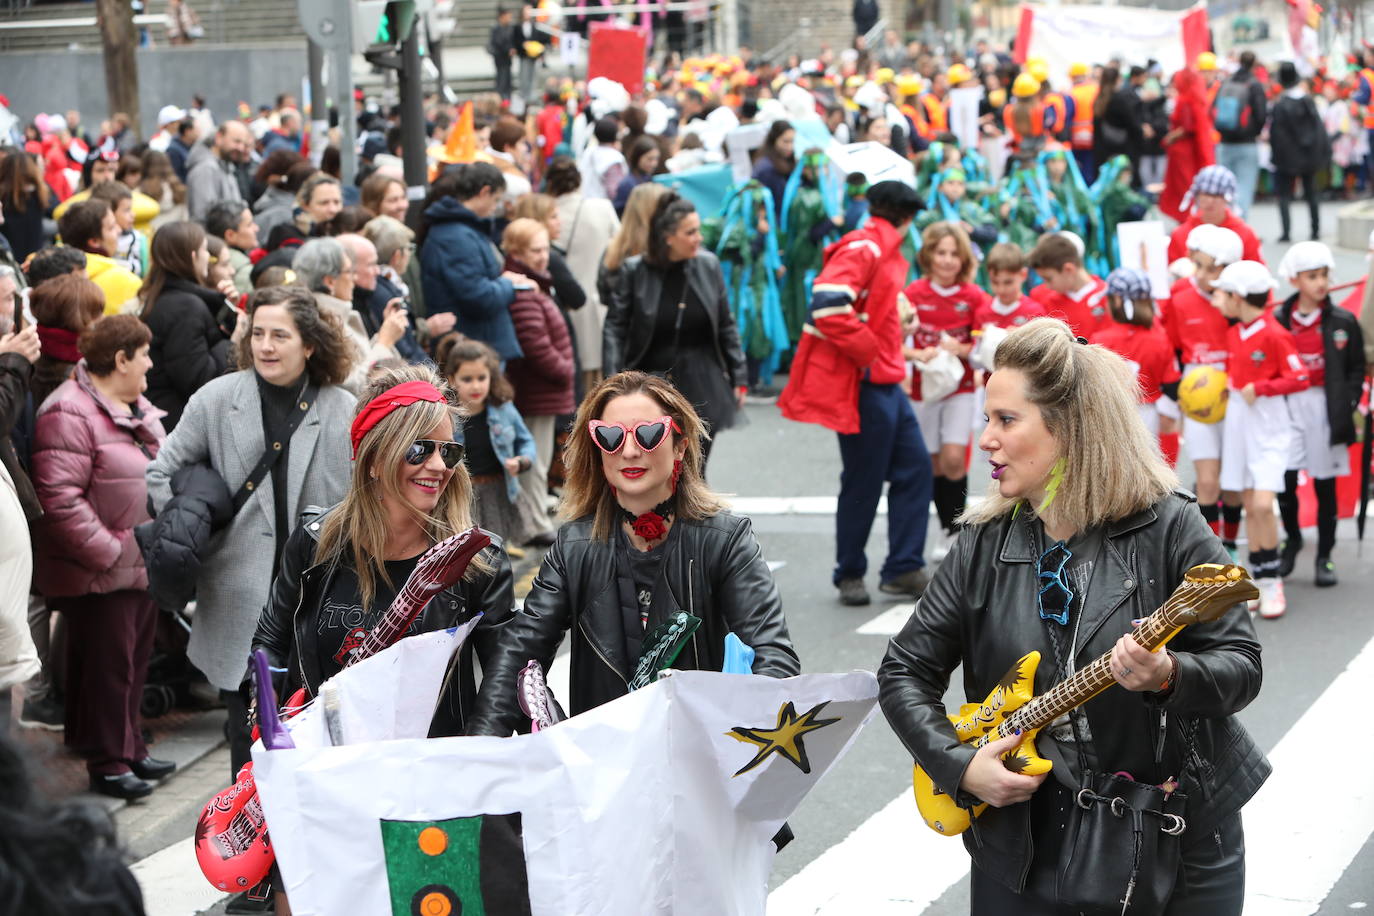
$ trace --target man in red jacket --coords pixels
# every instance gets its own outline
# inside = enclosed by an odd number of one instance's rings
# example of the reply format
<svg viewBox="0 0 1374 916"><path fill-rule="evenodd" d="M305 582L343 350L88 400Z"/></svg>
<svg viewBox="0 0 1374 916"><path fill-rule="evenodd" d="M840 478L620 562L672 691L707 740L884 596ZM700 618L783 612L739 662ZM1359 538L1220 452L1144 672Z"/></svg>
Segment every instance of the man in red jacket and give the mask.
<svg viewBox="0 0 1374 916"><path fill-rule="evenodd" d="M888 553L880 574L881 592L919 598L929 580L923 558L932 488L932 469L918 423L902 385L907 373L901 345L908 331L902 311L910 311L901 294L909 266L899 251L909 223L922 205L915 191L899 181L882 181L868 189L870 222L827 247L823 268L814 283L809 316L786 387L778 402L784 416L796 421L817 423L838 432L843 472L836 513L837 563L832 577L844 605L865 605L871 602L863 581L867 568L865 547L882 493L884 480L888 482Z"/></svg>

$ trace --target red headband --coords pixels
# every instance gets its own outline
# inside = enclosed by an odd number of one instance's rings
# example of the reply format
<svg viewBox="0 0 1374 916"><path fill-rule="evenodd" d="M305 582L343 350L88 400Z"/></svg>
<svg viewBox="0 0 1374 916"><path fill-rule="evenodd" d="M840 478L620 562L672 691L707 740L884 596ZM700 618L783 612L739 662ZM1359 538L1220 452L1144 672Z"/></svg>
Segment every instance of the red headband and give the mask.
<svg viewBox="0 0 1374 916"><path fill-rule="evenodd" d="M383 419L398 408L423 401L443 403L447 400L438 389L426 381L410 381L392 387L371 400L355 417L350 428L350 437L355 460L360 443L367 433Z"/></svg>

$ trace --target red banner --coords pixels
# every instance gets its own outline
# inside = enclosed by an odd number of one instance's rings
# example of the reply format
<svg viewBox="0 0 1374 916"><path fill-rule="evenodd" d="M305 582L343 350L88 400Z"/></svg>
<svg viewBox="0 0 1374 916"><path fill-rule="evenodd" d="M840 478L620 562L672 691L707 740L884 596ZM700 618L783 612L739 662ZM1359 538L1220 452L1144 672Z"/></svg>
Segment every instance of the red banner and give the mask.
<svg viewBox="0 0 1374 916"><path fill-rule="evenodd" d="M1205 6L1198 5L1185 14L1181 23L1181 28L1185 65L1190 67L1195 66L1198 55L1204 52L1212 50L1208 16Z"/></svg>
<svg viewBox="0 0 1374 916"><path fill-rule="evenodd" d="M604 23L592 23L590 29L587 78L604 77L619 83L632 95L642 92L646 62L647 41L645 33L639 28L626 28Z"/></svg>

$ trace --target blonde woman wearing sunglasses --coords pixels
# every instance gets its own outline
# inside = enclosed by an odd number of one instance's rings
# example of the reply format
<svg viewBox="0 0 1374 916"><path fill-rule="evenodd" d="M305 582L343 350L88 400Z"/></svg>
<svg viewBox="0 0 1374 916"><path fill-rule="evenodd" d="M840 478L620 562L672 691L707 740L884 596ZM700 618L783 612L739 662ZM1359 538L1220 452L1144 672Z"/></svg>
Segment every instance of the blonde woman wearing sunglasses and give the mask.
<svg viewBox="0 0 1374 916"><path fill-rule="evenodd" d="M601 383L581 403L566 450L567 482L562 510L566 519L521 609L503 630L494 664L486 666L476 714L469 720L469 734L505 736L517 730L521 716L516 692L516 675L532 658L548 669L565 634L571 629L570 696L558 698L574 715L626 694L638 660L655 629L683 610L701 622L672 665L677 669L721 670L724 659L724 638L732 632L755 651L752 673L778 677L796 675L801 669L783 617L780 596L747 518L730 514L700 476L704 425L688 401L665 379L638 372L622 372Z"/></svg>
<svg viewBox="0 0 1374 916"><path fill-rule="evenodd" d="M417 366L383 372L362 392L350 430L353 464L349 489L341 502L329 510L308 511L286 544L279 572L253 638L252 649L266 649L271 665L287 668L285 696L304 685L312 696L323 681L343 668L365 634L381 619L425 551L441 540L472 527L472 487L462 459L464 447L453 439L459 416L456 397L430 366ZM430 601L409 632L424 633L460 625L481 611L485 616L461 651L431 724L432 735L459 735L475 701L474 649L484 668L491 662L495 631L512 614L512 572L499 544L485 549L473 560L462 580Z"/></svg>
<svg viewBox="0 0 1374 916"><path fill-rule="evenodd" d="M1124 775L1152 791L1186 794L1176 859L1132 858L1130 816L1123 840L1088 857L1095 875L1121 875L1119 884L1101 880L1108 904L1136 895L1132 913L1240 915L1244 897L1244 845L1239 810L1269 775L1269 764L1234 716L1257 695L1261 681L1260 646L1242 601L1212 622L1188 626L1159 652L1147 652L1134 638L1135 623L1161 607L1195 564L1228 562L1226 552L1166 463L1137 411L1138 383L1126 361L1103 347L1087 344L1060 321L1046 317L1014 330L998 348L986 388L985 425L977 443L992 467L992 485L985 499L965 512L957 539L903 630L891 642L878 674L883 709L893 729L937 788L961 807L988 804L964 836L972 858L971 913L1046 916L1099 910L1083 896L1092 882L1065 880L1081 862L1070 825L1085 806L1079 787L1104 785L1100 774ZM1000 758L1022 742L1019 733L983 745L961 743L942 705L951 674L961 664L967 701L982 702L1020 657L1036 649L1041 657L1033 682L1036 696L1110 652L1111 687L1037 735L1039 755L1053 762L1051 772L1034 776L1014 771L1018 757ZM1151 850L1160 837L1162 819L1135 816L1139 838Z"/></svg>

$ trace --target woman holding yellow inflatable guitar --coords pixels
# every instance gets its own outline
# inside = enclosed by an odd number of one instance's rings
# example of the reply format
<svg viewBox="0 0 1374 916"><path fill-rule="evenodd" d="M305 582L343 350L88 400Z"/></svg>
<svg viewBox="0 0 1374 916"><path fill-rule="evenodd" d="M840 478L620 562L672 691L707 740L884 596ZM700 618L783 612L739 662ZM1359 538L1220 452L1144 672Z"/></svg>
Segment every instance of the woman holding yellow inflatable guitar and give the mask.
<svg viewBox="0 0 1374 916"><path fill-rule="evenodd" d="M901 633L893 639L879 672L882 709L915 760L916 799L928 826L944 834L962 833L972 858L971 911L975 914L1167 914L1173 916L1240 914L1244 898L1244 847L1239 810L1269 775L1269 764L1233 715L1254 699L1261 685L1260 647L1243 602L1257 592L1243 569L1233 566L1138 417L1134 373L1121 357L1077 339L1061 321L1040 318L1012 332L998 348L986 391L987 424L978 441L993 467L990 494L965 513L959 538ZM942 701L952 672L962 664L967 705L948 719Z"/></svg>

